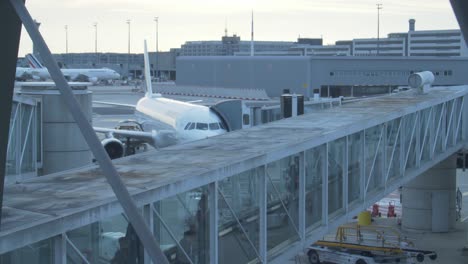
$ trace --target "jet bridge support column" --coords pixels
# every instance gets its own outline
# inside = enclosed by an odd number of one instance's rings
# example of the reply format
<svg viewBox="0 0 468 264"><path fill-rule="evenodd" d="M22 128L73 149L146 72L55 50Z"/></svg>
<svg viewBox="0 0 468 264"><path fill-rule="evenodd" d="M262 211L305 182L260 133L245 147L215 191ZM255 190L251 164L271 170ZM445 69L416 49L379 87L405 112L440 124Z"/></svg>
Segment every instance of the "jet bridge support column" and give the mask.
<svg viewBox="0 0 468 264"><path fill-rule="evenodd" d="M403 186L402 193L402 204L403 208L402 227L407 230L416 231L447 232L455 227L455 219L456 215L455 208L456 186L456 155L454 154Z"/></svg>
<svg viewBox="0 0 468 264"><path fill-rule="evenodd" d="M42 139L42 167L38 174L45 175L91 164L93 157L89 147L81 133L77 124L68 110L67 106L61 98L58 90L53 83L48 83L32 84L24 83L21 87L19 93L39 98L41 103L41 111L38 111L41 121L39 125ZM79 104L89 123L92 123L92 93L87 88L88 83L73 83L73 93Z"/></svg>

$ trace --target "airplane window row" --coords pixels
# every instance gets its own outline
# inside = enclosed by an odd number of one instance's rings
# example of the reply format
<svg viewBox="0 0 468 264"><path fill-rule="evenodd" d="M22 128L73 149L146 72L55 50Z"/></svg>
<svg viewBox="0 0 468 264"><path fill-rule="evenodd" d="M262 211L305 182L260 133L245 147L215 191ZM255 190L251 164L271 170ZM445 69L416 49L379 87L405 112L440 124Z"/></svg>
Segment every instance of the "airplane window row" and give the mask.
<svg viewBox="0 0 468 264"><path fill-rule="evenodd" d="M195 129L200 130L218 130L222 129L225 130L225 126L221 123L208 123L210 124L204 123L194 123L190 122L185 126L184 130L191 130Z"/></svg>

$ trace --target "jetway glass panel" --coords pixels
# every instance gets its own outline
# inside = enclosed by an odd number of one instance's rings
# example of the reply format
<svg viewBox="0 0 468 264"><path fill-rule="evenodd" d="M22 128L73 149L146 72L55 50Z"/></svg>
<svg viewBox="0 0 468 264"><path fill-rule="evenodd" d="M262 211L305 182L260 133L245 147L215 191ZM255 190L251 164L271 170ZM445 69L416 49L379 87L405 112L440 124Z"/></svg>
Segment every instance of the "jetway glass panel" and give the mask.
<svg viewBox="0 0 468 264"><path fill-rule="evenodd" d="M218 262L229 264L246 263L259 260L259 230L260 226L259 209L259 174L264 171L260 169L254 169L225 179L219 182L218 208L219 216L218 228L219 232L218 241L219 258Z"/></svg>
<svg viewBox="0 0 468 264"><path fill-rule="evenodd" d="M19 158L20 138L19 134L20 128L20 108L17 102L12 103L12 112L10 120L10 127L8 145L7 151L6 172L7 177L10 175L14 175L19 173L18 169L19 163Z"/></svg>
<svg viewBox="0 0 468 264"><path fill-rule="evenodd" d="M34 135L33 133L35 117L34 114L34 110L32 106L25 106L21 112L21 139L22 145L20 155L20 170L22 174L35 171L35 163L33 145L33 140Z"/></svg>
<svg viewBox="0 0 468 264"><path fill-rule="evenodd" d="M392 180L400 176L401 176L400 170L401 166L401 157L402 151L401 147L402 147L401 141L402 135L402 124L403 122L401 118L400 118L387 122L387 143L385 147L386 151L386 169L385 173L386 179Z"/></svg>
<svg viewBox="0 0 468 264"><path fill-rule="evenodd" d="M361 192L360 188L361 186L360 182L361 180L361 172L363 168L362 162L363 160L363 133L359 132L348 136L348 176L348 203L351 204L359 200Z"/></svg>
<svg viewBox="0 0 468 264"><path fill-rule="evenodd" d="M365 140L366 156L365 154L366 162L365 160L366 168L365 172L366 180L366 187L367 193L378 190L379 188L383 187L383 160L382 156L384 143L383 136L384 138L384 125L380 125L365 130Z"/></svg>
<svg viewBox="0 0 468 264"><path fill-rule="evenodd" d="M436 128L435 135L435 148L433 152L437 153L441 153L443 150L442 145L443 147L443 139L445 135L446 123L446 110L447 108L445 103L443 104L437 105L435 108L435 114L436 112L435 119L436 124L435 127Z"/></svg>
<svg viewBox="0 0 468 264"><path fill-rule="evenodd" d="M346 138L344 137L328 143L328 215L336 215L337 212L343 208L343 182L344 164L346 152L345 151Z"/></svg>
<svg viewBox="0 0 468 264"><path fill-rule="evenodd" d="M26 103L22 102L21 99L15 100L12 105L12 111L10 119L10 129L9 133L7 154L6 171L6 183L19 182L28 177L36 176L37 168L37 163L36 156L40 148L36 144L41 139L36 137L38 128L37 119L37 112L36 107L32 102Z"/></svg>
<svg viewBox="0 0 468 264"><path fill-rule="evenodd" d="M208 186L203 186L154 203L154 228L157 241L159 241L161 248L169 259L181 263L191 263L198 264L209 263L210 235L209 237L210 227L208 192Z"/></svg>
<svg viewBox="0 0 468 264"><path fill-rule="evenodd" d="M47 263L54 264L54 244L53 239L47 239L15 250L4 254L0 255L0 264L22 264L26 263L31 264L42 264Z"/></svg>
<svg viewBox="0 0 468 264"><path fill-rule="evenodd" d="M404 128L403 132L405 141L404 142L405 150L404 155L405 153L405 170L417 167L416 166L416 141L418 136L419 118L419 113L416 112L407 116L403 119L404 125L403 123Z"/></svg>
<svg viewBox="0 0 468 264"><path fill-rule="evenodd" d="M447 103L446 122L446 134L444 140L444 144L445 148L453 146L453 133L455 129L454 129L455 109L457 109L457 100L453 100L453 101Z"/></svg>
<svg viewBox="0 0 468 264"><path fill-rule="evenodd" d="M298 216L298 205L299 194L298 190L299 174L299 155L293 155L274 162L267 165L267 170L266 174L267 180L267 236L268 243L267 247L269 259L276 255L277 252L299 239Z"/></svg>
<svg viewBox="0 0 468 264"><path fill-rule="evenodd" d="M420 116L421 116L420 129L420 135L419 135L421 142L421 161L428 161L430 158L430 146L429 142L431 135L432 132L433 134L433 129L431 129L433 126L433 120L432 116L434 113L434 111L431 107L430 109L426 109L422 110Z"/></svg>
<svg viewBox="0 0 468 264"><path fill-rule="evenodd" d="M323 175L325 172L324 168L325 164L326 146L324 145L305 151L305 185L306 198L305 206L306 204L305 223L307 231L311 231L320 225L322 218L322 203Z"/></svg>
<svg viewBox="0 0 468 264"><path fill-rule="evenodd" d="M85 260L91 263L144 263L144 249L133 228L128 222L123 214L120 214L79 228L66 233L66 253L67 263L86 263Z"/></svg>
<svg viewBox="0 0 468 264"><path fill-rule="evenodd" d="M465 126L463 118L463 113L465 110L465 103L466 105L465 99L464 97L456 99L460 101L460 103L457 111L454 112L457 113L457 121L455 135L455 142L457 143L462 142L463 138L462 133L462 127L464 127Z"/></svg>

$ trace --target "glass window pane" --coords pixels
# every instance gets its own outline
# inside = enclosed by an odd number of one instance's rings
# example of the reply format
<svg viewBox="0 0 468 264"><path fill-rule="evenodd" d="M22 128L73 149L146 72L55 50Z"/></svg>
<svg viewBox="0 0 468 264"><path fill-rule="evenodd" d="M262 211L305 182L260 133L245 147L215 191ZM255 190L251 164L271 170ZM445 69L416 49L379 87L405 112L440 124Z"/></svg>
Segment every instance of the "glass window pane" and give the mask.
<svg viewBox="0 0 468 264"><path fill-rule="evenodd" d="M391 180L397 177L401 176L400 170L401 164L401 157L402 153L401 146L401 136L403 132L403 128L401 125L402 119L400 118L389 122L387 128L387 138L386 155L387 159L386 163L387 165L385 173L388 174L388 180Z"/></svg>
<svg viewBox="0 0 468 264"><path fill-rule="evenodd" d="M422 156L421 157L421 161L428 161L430 158L430 143L429 145L430 138L431 124L432 122L431 117L433 114L430 109L426 109L420 112L421 120L420 135Z"/></svg>
<svg viewBox="0 0 468 264"><path fill-rule="evenodd" d="M208 124L204 123L197 123L196 125L196 129L201 130L208 130Z"/></svg>
<svg viewBox="0 0 468 264"><path fill-rule="evenodd" d="M306 194L306 213L305 215L306 219L305 221L307 230L309 231L315 226L319 225L322 218L322 192L323 186L322 175L324 172L324 165L325 145L321 145L305 152L305 160Z"/></svg>
<svg viewBox="0 0 468 264"><path fill-rule="evenodd" d="M221 123L223 122L219 123L220 128L225 130L226 129L223 123Z"/></svg>
<svg viewBox="0 0 468 264"><path fill-rule="evenodd" d="M343 208L343 170L345 151L346 138L341 138L328 143L328 211L329 215L335 213Z"/></svg>
<svg viewBox="0 0 468 264"><path fill-rule="evenodd" d="M359 132L349 136L348 141L348 203L350 204L356 201L360 198L360 188L361 172L363 168L361 162L363 159L363 152L362 154L363 146L363 133Z"/></svg>
<svg viewBox="0 0 468 264"><path fill-rule="evenodd" d="M210 123L209 125L209 129L212 130L218 130L219 128L219 127L218 123Z"/></svg>
<svg viewBox="0 0 468 264"><path fill-rule="evenodd" d="M71 242L90 263L127 263L144 264L144 251L143 246L133 228L126 219L123 214L120 214L86 226L67 232L67 236ZM68 242L67 245L67 263L83 263L82 258Z"/></svg>
<svg viewBox="0 0 468 264"><path fill-rule="evenodd" d="M365 136L366 158L366 166L365 175L367 190L368 193L376 190L383 186L383 162L382 158L383 138L383 125L379 125L365 130Z"/></svg>
<svg viewBox="0 0 468 264"><path fill-rule="evenodd" d="M154 203L155 210L158 214L154 213L154 229L156 238L159 242L162 249L170 261L177 263L189 263L188 258L195 264L209 263L209 246L210 242L209 238L210 222L208 206L209 202L208 197L208 187L201 187L165 199L158 202ZM181 245L180 248L177 244Z"/></svg>
<svg viewBox="0 0 468 264"><path fill-rule="evenodd" d="M258 261L259 243L259 198L258 194L259 184L258 180L260 175L265 170L258 168L230 177L219 182L219 195L218 199L219 219L218 227L219 229L219 263L233 264L242 263L247 263L253 261ZM239 226L238 220L241 224Z"/></svg>
<svg viewBox="0 0 468 264"><path fill-rule="evenodd" d="M35 264L54 263L54 246L53 239L48 239L35 243L29 245L4 254L0 255L0 264L22 264L26 263L31 264Z"/></svg>
<svg viewBox="0 0 468 264"><path fill-rule="evenodd" d="M299 155L294 155L269 164L267 166L267 201L268 205L267 226L267 237L268 243L267 247L269 259L271 258L293 242L299 240L298 229L298 191L299 169Z"/></svg>
<svg viewBox="0 0 468 264"><path fill-rule="evenodd" d="M33 131L34 127L33 128L34 116L34 109L32 106L23 104L24 111L24 115L22 121L22 129L21 156L21 173L28 173L36 171L35 170L36 161L33 158L33 137L35 132Z"/></svg>
<svg viewBox="0 0 468 264"><path fill-rule="evenodd" d="M435 139L435 153L441 153L442 151L442 147L443 137L445 134L445 128L446 126L444 125L445 121L445 115L442 114L442 110L446 111L446 106L445 108L442 104L435 106L435 130L436 130L434 135Z"/></svg>

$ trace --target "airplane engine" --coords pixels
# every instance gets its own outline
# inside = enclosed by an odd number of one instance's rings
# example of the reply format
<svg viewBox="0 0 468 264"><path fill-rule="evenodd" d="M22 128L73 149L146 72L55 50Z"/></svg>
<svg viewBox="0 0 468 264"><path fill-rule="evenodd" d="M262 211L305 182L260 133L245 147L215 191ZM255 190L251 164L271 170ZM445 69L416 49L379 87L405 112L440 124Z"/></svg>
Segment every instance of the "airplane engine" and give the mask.
<svg viewBox="0 0 468 264"><path fill-rule="evenodd" d="M92 77L88 79L89 81L90 82L94 84L96 84L98 82L98 78L96 77Z"/></svg>
<svg viewBox="0 0 468 264"><path fill-rule="evenodd" d="M113 137L111 137L105 139L101 142L104 148L111 159L115 159L120 158L124 156L124 147L123 143L119 140Z"/></svg>

